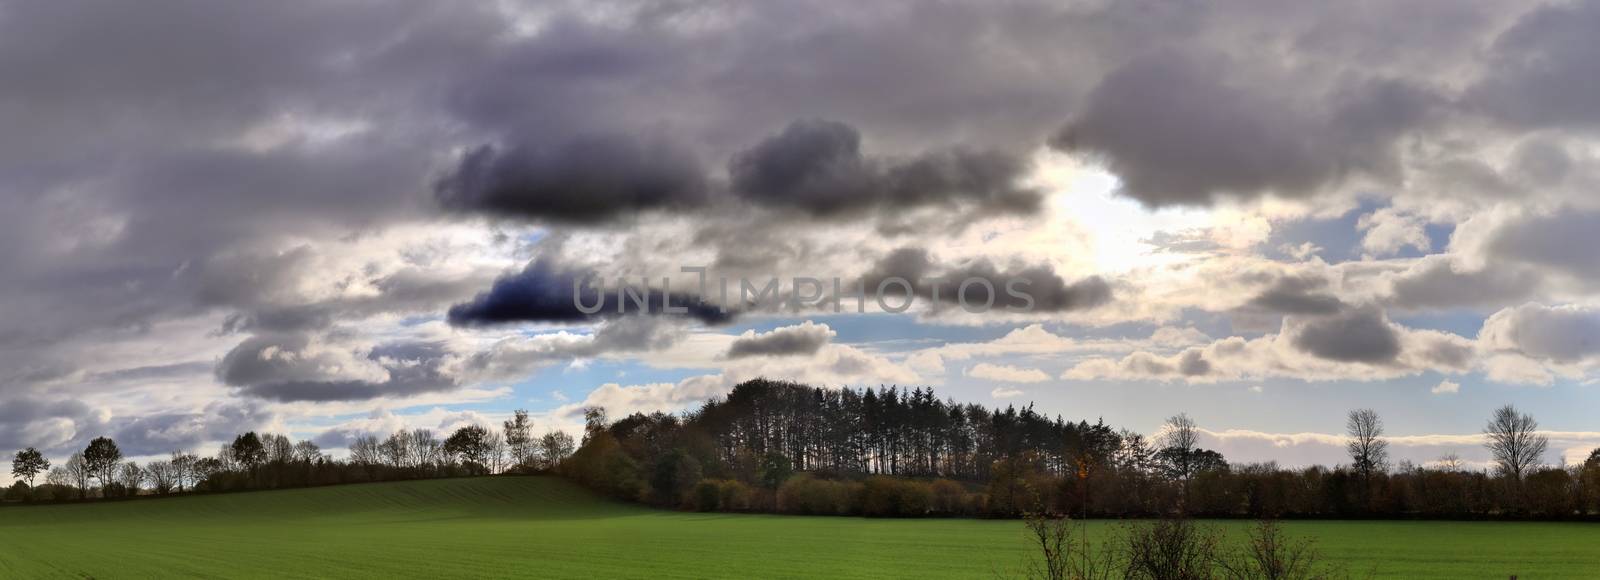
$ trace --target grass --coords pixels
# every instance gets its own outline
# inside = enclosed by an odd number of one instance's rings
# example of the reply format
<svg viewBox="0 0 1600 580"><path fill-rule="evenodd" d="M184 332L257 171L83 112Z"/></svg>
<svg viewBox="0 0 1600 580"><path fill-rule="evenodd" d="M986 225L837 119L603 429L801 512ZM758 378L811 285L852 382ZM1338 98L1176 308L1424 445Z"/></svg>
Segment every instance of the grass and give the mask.
<svg viewBox="0 0 1600 580"><path fill-rule="evenodd" d="M1026 552L1020 522L946 519L905 520L682 513L655 510L600 499L564 481L545 477L498 477L357 485L91 504L0 508L0 578L204 578L583 577L664 578L835 577L992 577L996 569L1017 566ZM1352 571L1399 578L1593 578L1600 566L1600 525L1570 523L1417 522L1289 522L1290 533L1317 535L1322 552ZM1112 522L1091 522L1090 530L1101 534L1117 525ZM1220 523L1236 535L1247 522Z"/></svg>

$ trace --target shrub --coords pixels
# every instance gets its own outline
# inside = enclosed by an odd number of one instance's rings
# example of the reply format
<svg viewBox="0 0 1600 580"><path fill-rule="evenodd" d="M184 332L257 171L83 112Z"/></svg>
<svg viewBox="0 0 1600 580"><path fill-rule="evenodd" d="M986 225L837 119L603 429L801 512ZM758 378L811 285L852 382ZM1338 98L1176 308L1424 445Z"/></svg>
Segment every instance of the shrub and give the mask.
<svg viewBox="0 0 1600 580"><path fill-rule="evenodd" d="M801 474L788 479L780 486L777 496L778 510L788 513L823 515L843 515L858 512L856 497L860 494L853 483L819 479L810 474Z"/></svg>
<svg viewBox="0 0 1600 580"><path fill-rule="evenodd" d="M728 480L719 483L720 496L719 501L720 507L725 511L745 511L751 509L752 491L750 487L740 481Z"/></svg>
<svg viewBox="0 0 1600 580"><path fill-rule="evenodd" d="M1218 560L1221 537L1214 529L1197 525L1186 519L1164 519L1151 522L1131 524L1125 528L1121 546L1121 559L1124 565L1124 577L1131 580L1198 580L1212 578L1212 566Z"/></svg>
<svg viewBox="0 0 1600 580"><path fill-rule="evenodd" d="M931 485L932 501L931 508L932 512L948 515L956 515L968 513L965 504L966 489L962 485L954 481L946 479L937 479Z"/></svg>
<svg viewBox="0 0 1600 580"><path fill-rule="evenodd" d="M871 516L925 516L932 505L933 493L931 486L926 483L881 476L867 478L862 491L861 508L863 514Z"/></svg>
<svg viewBox="0 0 1600 580"><path fill-rule="evenodd" d="M693 493L694 509L701 511L715 511L719 508L721 496L721 488L715 480L701 480L695 487Z"/></svg>

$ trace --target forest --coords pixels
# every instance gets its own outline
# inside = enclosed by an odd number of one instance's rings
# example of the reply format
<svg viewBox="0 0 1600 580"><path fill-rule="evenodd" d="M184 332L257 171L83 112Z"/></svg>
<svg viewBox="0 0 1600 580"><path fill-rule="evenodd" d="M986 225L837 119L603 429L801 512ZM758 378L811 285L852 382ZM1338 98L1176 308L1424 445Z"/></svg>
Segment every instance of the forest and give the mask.
<svg viewBox="0 0 1600 580"><path fill-rule="evenodd" d="M752 380L736 386L727 396L680 415L634 414L611 422L602 409L588 409L583 444L560 470L582 484L617 497L681 509L887 516L934 515L1004 517L1043 513L1090 517L1157 516L1347 518L1588 518L1600 511L1600 449L1579 466L1543 465L1546 442L1533 418L1509 406L1495 410L1483 433L1496 465L1492 470L1472 470L1449 458L1429 466L1390 461L1381 418L1373 410L1357 409L1348 413L1349 464L1287 468L1271 463L1231 463L1216 451L1200 448L1199 426L1181 412L1150 436L1096 422L1066 420L1037 412L1032 405L999 409L941 399L928 388L828 389L772 380Z"/></svg>

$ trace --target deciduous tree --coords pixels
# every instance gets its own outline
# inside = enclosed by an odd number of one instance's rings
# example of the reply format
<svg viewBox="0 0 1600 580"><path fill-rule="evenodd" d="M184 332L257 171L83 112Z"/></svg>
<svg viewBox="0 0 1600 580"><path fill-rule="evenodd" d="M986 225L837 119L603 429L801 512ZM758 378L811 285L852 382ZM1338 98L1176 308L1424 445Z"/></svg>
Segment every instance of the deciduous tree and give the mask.
<svg viewBox="0 0 1600 580"><path fill-rule="evenodd" d="M35 477L50 468L50 462L36 449L32 447L17 451L12 463L12 476L25 481L30 488L34 486Z"/></svg>

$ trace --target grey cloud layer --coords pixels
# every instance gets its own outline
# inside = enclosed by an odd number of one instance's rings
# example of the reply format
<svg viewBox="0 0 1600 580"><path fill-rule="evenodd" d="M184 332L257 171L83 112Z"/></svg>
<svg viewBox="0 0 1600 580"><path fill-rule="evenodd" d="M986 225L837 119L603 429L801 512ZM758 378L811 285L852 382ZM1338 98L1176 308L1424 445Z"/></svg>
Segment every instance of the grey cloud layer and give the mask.
<svg viewBox="0 0 1600 580"><path fill-rule="evenodd" d="M494 283L495 266L445 272L460 256L392 246L336 268L328 258L356 254L361 241L400 229L462 223L439 208L584 227L653 211L710 223L723 207L772 213L743 235L759 238L796 215L821 220L879 219L888 232L907 209L938 213L954 224L969 214L1028 216L1043 195L1022 183L1030 153L1043 144L1101 160L1123 179L1124 193L1152 207L1267 195L1311 202L1360 182L1363 196L1410 195L1484 203L1536 198L1560 209L1510 220L1481 246L1487 268L1430 261L1395 279L1388 304L1402 308L1492 307L1547 294L1546 271L1577 280L1559 290L1580 295L1600 272L1591 253L1593 207L1566 208L1589 200L1600 59L1591 40L1600 2L1527 6L1482 2L1287 5L1262 1L1061 3L802 2L542 5L526 11L516 2L463 5L432 2L5 2L0 11L0 217L0 401L0 445L121 427L151 450L215 435L200 406L132 417L106 410L121 403L81 377L109 343L163 345L177 323L203 319L236 347L215 370L230 398L211 403L240 425L265 421L264 401L361 400L457 388L430 344L335 336L404 316L447 316L465 332L516 321L600 324L638 316L579 316L559 289L579 272L537 262ZM1337 360L1381 361L1392 353L1381 314L1354 309L1333 290L1285 286L1261 293L1254 307L1309 320L1299 339L1306 350ZM1065 277L1051 267L977 259L946 265L908 249L877 263L870 281L894 274L1031 278L1036 311L1070 312L1111 304L1113 286L1099 277ZM761 244L711 234L698 242L746 269L772 263ZM142 380L163 367L193 374L193 353L96 371L111 380ZM1525 352L1557 361L1575 355L1532 341ZM330 356L364 369L352 376L323 372ZM916 287L917 295L951 297L957 282ZM38 395L63 384L82 406ZM322 342L356 345L341 355L311 348ZM1514 152L1500 169L1484 159L1501 149ZM681 297L707 323L722 318ZM1368 339L1363 346L1340 346L1346 333ZM1169 367L1204 371L1199 357Z"/></svg>
<svg viewBox="0 0 1600 580"><path fill-rule="evenodd" d="M717 184L688 148L663 136L643 140L623 136L589 137L559 144L517 143L501 153L491 146L481 147L465 155L457 168L439 182L435 193L445 208L546 222L592 224L649 212L686 211L747 203L760 208L791 210L817 218L836 218L930 206L946 206L984 213L1030 213L1038 208L1041 192L1017 185L1028 165L1014 156L995 151L977 152L957 149L921 154L900 161L865 156L858 130L835 121L803 120L735 155L728 161L729 184Z"/></svg>

